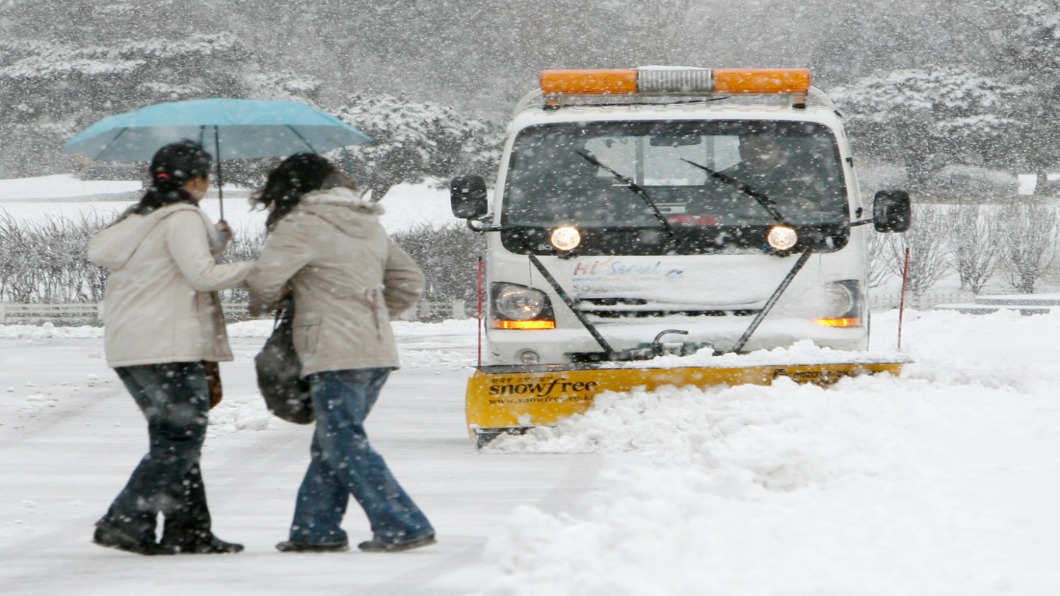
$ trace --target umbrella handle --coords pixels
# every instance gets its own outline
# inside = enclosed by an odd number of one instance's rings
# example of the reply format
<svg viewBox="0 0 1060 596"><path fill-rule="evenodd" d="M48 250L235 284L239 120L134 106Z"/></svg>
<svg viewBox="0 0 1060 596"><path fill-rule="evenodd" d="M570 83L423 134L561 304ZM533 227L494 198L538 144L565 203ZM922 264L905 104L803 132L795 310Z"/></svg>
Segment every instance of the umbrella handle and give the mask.
<svg viewBox="0 0 1060 596"><path fill-rule="evenodd" d="M217 166L217 182L219 202L219 207L220 219L224 220L223 201L223 175L221 162L221 158L219 134L219 127L214 125L215 139L215 143Z"/></svg>

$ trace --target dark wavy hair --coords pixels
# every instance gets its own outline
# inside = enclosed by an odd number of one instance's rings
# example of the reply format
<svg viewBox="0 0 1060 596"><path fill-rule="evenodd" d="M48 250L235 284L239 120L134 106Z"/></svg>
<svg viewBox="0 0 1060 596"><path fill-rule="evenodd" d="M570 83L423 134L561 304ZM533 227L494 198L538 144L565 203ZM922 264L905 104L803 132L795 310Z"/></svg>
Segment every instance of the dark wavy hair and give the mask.
<svg viewBox="0 0 1060 596"><path fill-rule="evenodd" d="M191 180L209 175L211 169L213 158L199 143L187 139L165 145L156 152L149 165L150 185L143 196L133 210L134 213L145 214L166 205L178 202L194 202L182 187Z"/></svg>
<svg viewBox="0 0 1060 596"><path fill-rule="evenodd" d="M265 185L251 197L252 204L262 206L269 211L265 224L269 230L281 219L296 207L305 193L340 186L356 190L356 185L344 175L326 158L314 153L299 153L290 156L268 174Z"/></svg>

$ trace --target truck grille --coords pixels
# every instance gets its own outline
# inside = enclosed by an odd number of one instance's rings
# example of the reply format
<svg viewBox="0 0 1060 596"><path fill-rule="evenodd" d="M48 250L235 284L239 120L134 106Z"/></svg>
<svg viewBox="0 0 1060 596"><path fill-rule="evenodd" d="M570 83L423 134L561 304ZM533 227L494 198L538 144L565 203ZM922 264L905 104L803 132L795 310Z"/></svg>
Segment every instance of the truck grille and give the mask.
<svg viewBox="0 0 1060 596"><path fill-rule="evenodd" d="M593 298L579 300L576 304L579 311L587 315L592 315L602 318L634 318L680 316L705 316L709 317L732 316L752 316L758 313L758 309L735 309L697 308L682 304L662 304L642 299L618 298Z"/></svg>

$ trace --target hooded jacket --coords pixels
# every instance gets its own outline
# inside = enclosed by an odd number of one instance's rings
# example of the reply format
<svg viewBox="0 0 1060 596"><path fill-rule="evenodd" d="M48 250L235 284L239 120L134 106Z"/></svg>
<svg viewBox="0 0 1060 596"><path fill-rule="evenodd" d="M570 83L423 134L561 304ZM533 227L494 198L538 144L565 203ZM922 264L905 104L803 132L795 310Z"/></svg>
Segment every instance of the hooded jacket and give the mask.
<svg viewBox="0 0 1060 596"><path fill-rule="evenodd" d="M175 202L144 215L130 214L94 235L88 243L88 260L110 270L104 301L104 344L108 366L117 367L176 362L231 361L232 357L217 291L242 285L252 263L217 264L215 258L223 251L225 244L208 218L196 205Z"/></svg>
<svg viewBox="0 0 1060 596"><path fill-rule="evenodd" d="M395 369L400 365L390 320L416 303L424 287L424 277L418 266L387 234L379 222L381 207L364 199L349 188L337 187L303 194L298 206L275 224L247 281L251 296L250 313L259 314L274 307L290 288L295 306L293 329L295 349L302 363L302 377L325 371L386 367Z"/></svg>

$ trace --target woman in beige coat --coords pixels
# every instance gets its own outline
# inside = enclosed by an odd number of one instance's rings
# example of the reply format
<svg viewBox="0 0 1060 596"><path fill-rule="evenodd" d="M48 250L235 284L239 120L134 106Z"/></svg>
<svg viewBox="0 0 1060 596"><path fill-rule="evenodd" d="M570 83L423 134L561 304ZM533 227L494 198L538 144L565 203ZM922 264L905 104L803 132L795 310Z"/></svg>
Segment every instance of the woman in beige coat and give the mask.
<svg viewBox="0 0 1060 596"><path fill-rule="evenodd" d="M347 533L340 527L351 493L365 511L374 537L357 545L362 551L391 552L429 545L435 541L434 528L392 475L382 457L370 446L363 426L391 370L400 366L389 319L414 305L424 287L424 275L408 255L389 238L377 219L382 208L364 199L351 182L324 158L314 154L295 154L270 174L265 188L254 198L268 209L269 236L247 282L251 293L251 313L272 309L290 291L295 307L293 330L295 349L302 363L302 376L308 379L316 421L309 467L299 490L289 539L276 545L281 552L311 552L347 550Z"/></svg>
<svg viewBox="0 0 1060 596"><path fill-rule="evenodd" d="M208 187L211 156L197 143L186 141L161 147L150 164L152 185L138 203L112 225L93 236L88 245L88 260L110 270L105 293L104 344L108 365L113 367L148 420L149 450L99 523L93 540L100 545L146 555L186 553L229 553L243 550L241 545L220 540L213 534L199 462L211 401L206 368L232 359L217 291L242 285L252 263L216 264L231 233L223 221L216 228L198 206ZM155 540L158 513L166 515L161 543Z"/></svg>

